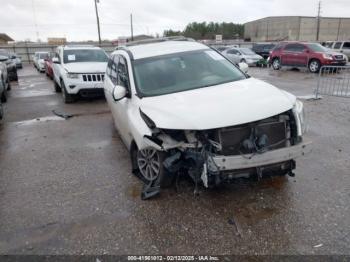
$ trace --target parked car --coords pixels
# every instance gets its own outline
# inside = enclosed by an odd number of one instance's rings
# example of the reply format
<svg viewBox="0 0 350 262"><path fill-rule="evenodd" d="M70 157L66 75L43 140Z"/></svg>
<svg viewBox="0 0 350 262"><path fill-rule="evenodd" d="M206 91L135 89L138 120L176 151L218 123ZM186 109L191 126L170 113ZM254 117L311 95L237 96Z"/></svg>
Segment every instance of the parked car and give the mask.
<svg viewBox="0 0 350 262"><path fill-rule="evenodd" d="M11 89L9 77L8 75L6 62L8 61L8 58L9 57L0 55L0 69L1 73L0 74L0 82L2 82L4 84L5 88L5 90L9 90Z"/></svg>
<svg viewBox="0 0 350 262"><path fill-rule="evenodd" d="M40 72L44 72L45 70L45 60L47 60L49 56L49 52L35 52L34 56L33 57L33 64L36 69Z"/></svg>
<svg viewBox="0 0 350 262"><path fill-rule="evenodd" d="M327 47L332 49L338 52L340 52L344 54L350 59L350 41L334 41L336 42L332 42L332 44L328 44Z"/></svg>
<svg viewBox="0 0 350 262"><path fill-rule="evenodd" d="M17 69L22 69L23 67L21 59L22 58L15 53L12 53L11 56L11 58L16 65Z"/></svg>
<svg viewBox="0 0 350 262"><path fill-rule="evenodd" d="M101 48L92 46L59 46L56 51L55 57L53 59L54 83L56 92L62 91L63 97L65 103L70 103L74 102L78 95L85 97L99 96L104 94L103 91L103 84L108 57L106 53Z"/></svg>
<svg viewBox="0 0 350 262"><path fill-rule="evenodd" d="M276 46L275 44L263 43L256 43L258 44L253 44L253 48L252 49L255 53L259 55L265 59L267 59L269 57L270 53L275 46Z"/></svg>
<svg viewBox="0 0 350 262"><path fill-rule="evenodd" d="M316 73L319 71L321 67L325 65L340 66L344 66L347 62L346 56L340 53L332 51L324 47L318 43L290 42L282 43L274 48L270 55L270 62L274 70L279 70L282 66L301 67L307 67L311 73Z"/></svg>
<svg viewBox="0 0 350 262"><path fill-rule="evenodd" d="M180 169L185 172L197 183L203 183L205 187L212 187L235 178L260 177L274 175L292 175L295 167L294 159L310 151L310 144L302 139L306 129L303 105L295 96L260 80L245 75L224 56L200 43L191 41L166 41L156 40L152 43L128 45L113 52L109 59L104 84L104 92L117 129L123 141L130 152L132 168L150 186L169 186Z"/></svg>
<svg viewBox="0 0 350 262"><path fill-rule="evenodd" d="M222 54L225 56L230 60L235 63L239 63L242 62L246 63L250 66L256 66L263 58L250 49L248 48L231 48L223 51Z"/></svg>
<svg viewBox="0 0 350 262"><path fill-rule="evenodd" d="M6 95L8 87L9 82L8 80L7 67L5 63L3 62L6 62L8 58L4 56L0 56L0 100L3 104L4 103L7 101L7 95Z"/></svg>
<svg viewBox="0 0 350 262"><path fill-rule="evenodd" d="M46 76L50 78L51 79L53 79L54 75L53 74L53 69L52 54L50 54L50 56L45 61L45 72Z"/></svg>
<svg viewBox="0 0 350 262"><path fill-rule="evenodd" d="M8 77L10 81L18 81L17 68L15 62L11 59L11 55L8 51L4 49L0 49L0 56L3 56L7 58L7 60L3 62L6 64L7 68Z"/></svg>

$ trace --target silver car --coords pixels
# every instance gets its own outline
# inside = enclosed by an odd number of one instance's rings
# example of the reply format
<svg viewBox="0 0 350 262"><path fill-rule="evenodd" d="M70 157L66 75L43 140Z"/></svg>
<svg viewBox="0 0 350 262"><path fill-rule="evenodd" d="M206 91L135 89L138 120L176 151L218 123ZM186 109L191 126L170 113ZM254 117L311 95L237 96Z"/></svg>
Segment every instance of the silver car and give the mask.
<svg viewBox="0 0 350 262"><path fill-rule="evenodd" d="M239 63L243 62L248 64L250 66L256 66L259 61L263 59L264 58L257 54L255 52L248 48L232 48L225 50L221 53L234 63Z"/></svg>

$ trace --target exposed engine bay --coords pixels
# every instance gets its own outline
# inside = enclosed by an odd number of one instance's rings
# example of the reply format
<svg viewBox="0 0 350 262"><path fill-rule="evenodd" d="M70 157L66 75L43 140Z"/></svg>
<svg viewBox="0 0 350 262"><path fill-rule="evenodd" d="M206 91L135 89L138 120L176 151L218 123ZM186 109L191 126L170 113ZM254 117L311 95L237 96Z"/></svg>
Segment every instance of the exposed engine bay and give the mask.
<svg viewBox="0 0 350 262"><path fill-rule="evenodd" d="M209 188L214 187L222 183L238 178L256 176L260 178L264 175L294 175L292 171L295 167L295 163L293 159L287 159L277 163L269 163L265 165L242 168L226 169L225 165L219 166L217 157L220 156L220 161L225 162L226 156L231 157L240 157L246 159L252 159L269 151L281 149L295 145L302 141L298 134L296 121L292 109L281 114L258 121L237 126L216 129L195 131L184 130L153 129L153 136L144 136L148 143L159 150L168 152L163 164L170 174L175 174L180 171L186 171L196 184L202 182L204 186Z"/></svg>

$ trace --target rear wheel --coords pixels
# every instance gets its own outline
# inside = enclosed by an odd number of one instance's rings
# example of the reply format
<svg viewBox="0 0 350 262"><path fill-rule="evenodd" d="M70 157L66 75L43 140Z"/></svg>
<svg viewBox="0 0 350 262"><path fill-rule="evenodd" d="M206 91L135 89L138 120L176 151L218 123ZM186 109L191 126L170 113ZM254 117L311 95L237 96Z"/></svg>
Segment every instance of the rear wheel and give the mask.
<svg viewBox="0 0 350 262"><path fill-rule="evenodd" d="M75 102L75 96L68 93L65 86L63 81L61 81L61 87L63 99L66 104Z"/></svg>
<svg viewBox="0 0 350 262"><path fill-rule="evenodd" d="M311 60L308 67L310 72L313 73L318 73L320 69L321 65L319 61L317 60Z"/></svg>
<svg viewBox="0 0 350 262"><path fill-rule="evenodd" d="M272 68L275 70L279 70L281 67L280 59L278 58L274 58L272 61Z"/></svg>
<svg viewBox="0 0 350 262"><path fill-rule="evenodd" d="M58 85L56 81L54 81L54 85L55 91L56 93L60 93L62 91L60 86Z"/></svg>
<svg viewBox="0 0 350 262"><path fill-rule="evenodd" d="M136 159L137 165L140 172L142 176L147 183L150 183L158 180L161 187L168 187L172 184L173 180L173 175L164 168L163 163L166 156L165 152L159 151L153 148L145 148L147 149L137 150Z"/></svg>

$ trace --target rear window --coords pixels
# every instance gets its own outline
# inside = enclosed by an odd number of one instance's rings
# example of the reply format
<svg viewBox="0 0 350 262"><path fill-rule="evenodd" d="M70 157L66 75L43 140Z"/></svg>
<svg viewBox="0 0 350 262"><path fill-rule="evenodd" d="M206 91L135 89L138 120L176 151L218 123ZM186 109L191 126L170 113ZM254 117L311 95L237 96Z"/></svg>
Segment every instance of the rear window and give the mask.
<svg viewBox="0 0 350 262"><path fill-rule="evenodd" d="M39 59L48 59L49 58L49 54L47 53L39 53Z"/></svg>

